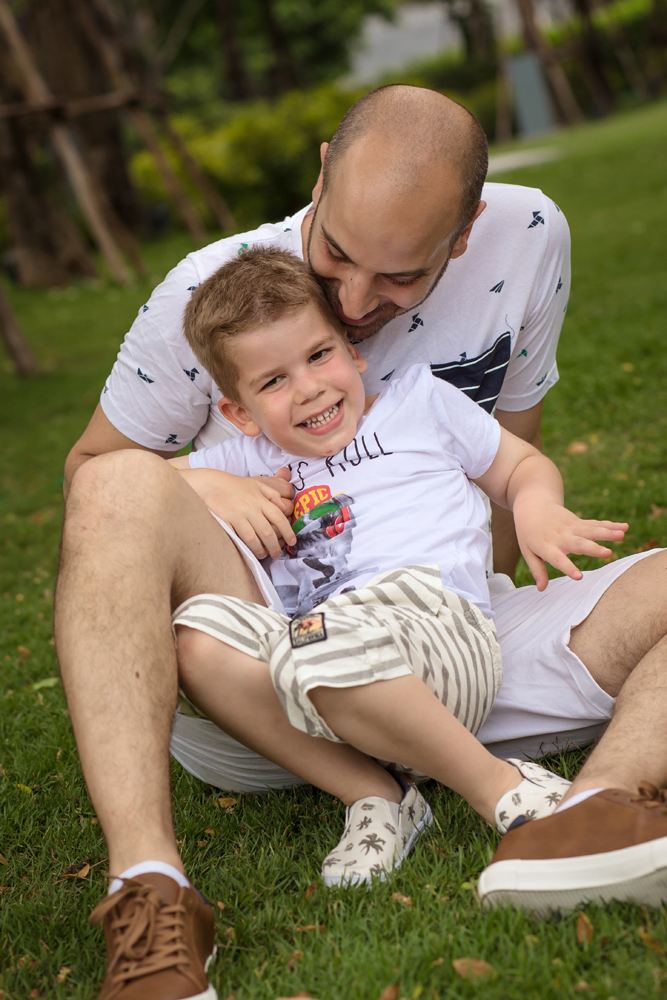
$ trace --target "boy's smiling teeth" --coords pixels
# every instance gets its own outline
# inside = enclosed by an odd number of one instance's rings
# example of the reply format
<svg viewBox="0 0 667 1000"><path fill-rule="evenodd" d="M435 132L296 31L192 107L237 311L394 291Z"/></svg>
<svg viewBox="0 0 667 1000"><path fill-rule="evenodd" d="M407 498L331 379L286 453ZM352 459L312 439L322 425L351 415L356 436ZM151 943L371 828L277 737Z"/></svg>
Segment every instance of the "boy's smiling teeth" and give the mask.
<svg viewBox="0 0 667 1000"><path fill-rule="evenodd" d="M310 428L322 426L330 421L337 413L339 409L340 403L336 403L320 414L302 421L302 425Z"/></svg>

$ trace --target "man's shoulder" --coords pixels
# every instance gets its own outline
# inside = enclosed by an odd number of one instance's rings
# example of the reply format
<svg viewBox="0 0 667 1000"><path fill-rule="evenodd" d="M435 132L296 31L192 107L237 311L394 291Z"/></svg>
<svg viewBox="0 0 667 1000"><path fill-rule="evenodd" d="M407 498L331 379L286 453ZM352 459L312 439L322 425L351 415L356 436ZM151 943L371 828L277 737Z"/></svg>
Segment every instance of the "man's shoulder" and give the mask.
<svg viewBox="0 0 667 1000"><path fill-rule="evenodd" d="M487 181L483 187L481 199L487 203L487 208L481 218L488 223L494 221L504 225L510 218L523 222L525 217L528 226L538 214L549 210L552 205L556 212L560 214L560 209L547 194L540 189L521 185Z"/></svg>
<svg viewBox="0 0 667 1000"><path fill-rule="evenodd" d="M264 224L255 229L223 238L187 255L185 259L196 271L200 281L204 281L208 277L227 261L233 258L247 248L260 244L268 246L273 245L301 256L301 245L300 228L306 209L303 209L294 216L287 217L280 222Z"/></svg>

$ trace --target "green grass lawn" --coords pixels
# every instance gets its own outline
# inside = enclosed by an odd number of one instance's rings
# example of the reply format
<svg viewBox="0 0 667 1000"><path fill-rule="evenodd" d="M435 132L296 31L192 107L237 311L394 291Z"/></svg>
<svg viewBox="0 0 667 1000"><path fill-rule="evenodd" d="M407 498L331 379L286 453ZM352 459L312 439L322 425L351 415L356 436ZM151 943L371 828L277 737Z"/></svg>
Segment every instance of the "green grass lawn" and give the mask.
<svg viewBox="0 0 667 1000"><path fill-rule="evenodd" d="M497 837L454 795L431 784L427 789L436 823L393 880L372 890L327 891L318 881L319 863L339 838L343 807L310 789L263 796L239 795L229 811L219 805L221 793L195 780L174 763L172 772L177 833L190 876L216 906L220 951L211 975L221 998L287 998L302 991L321 1000L375 1000L394 983L382 1000L457 998L646 998L667 990L667 913L620 905L585 909L594 929L591 943L577 940L577 914L540 923L511 909L482 914L475 897L474 881L493 850ZM67 451L87 423L124 332L153 285L190 247L183 237L144 247L152 280L124 291L103 283L47 292L11 290L17 314L42 363L43 375L19 382L0 358L0 552L0 988L0 999L94 997L103 973L102 935L86 919L104 890L105 848L80 772L52 647L51 610L61 512L62 465ZM573 237L573 291L559 351L560 381L545 401L545 449L563 470L570 506L585 516L629 520L631 529L618 555L665 543L667 528L667 354L667 295L665 237L667 226L667 103L551 138L566 154L558 161L505 175L503 180L543 187L568 215ZM468 957L484 959L494 968L491 976L475 981L458 978L451 961ZM553 767L570 776L580 761L574 752L556 760Z"/></svg>

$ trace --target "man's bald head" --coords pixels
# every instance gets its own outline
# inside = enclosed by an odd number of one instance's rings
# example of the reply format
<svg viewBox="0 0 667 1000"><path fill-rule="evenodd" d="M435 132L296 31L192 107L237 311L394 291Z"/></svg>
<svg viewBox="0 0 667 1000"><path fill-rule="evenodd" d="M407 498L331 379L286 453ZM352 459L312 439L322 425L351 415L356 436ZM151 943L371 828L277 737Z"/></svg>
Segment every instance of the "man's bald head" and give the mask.
<svg viewBox="0 0 667 1000"><path fill-rule="evenodd" d="M361 156L366 149L381 146L386 152L383 181L405 195L425 184L432 187L440 168L454 168L460 183L460 204L458 232L464 229L472 219L478 206L488 166L488 147L485 134L476 118L462 106L435 91L408 85L399 84L382 87L367 93L348 110L330 143L323 166L323 194L332 183L334 176L353 146Z"/></svg>

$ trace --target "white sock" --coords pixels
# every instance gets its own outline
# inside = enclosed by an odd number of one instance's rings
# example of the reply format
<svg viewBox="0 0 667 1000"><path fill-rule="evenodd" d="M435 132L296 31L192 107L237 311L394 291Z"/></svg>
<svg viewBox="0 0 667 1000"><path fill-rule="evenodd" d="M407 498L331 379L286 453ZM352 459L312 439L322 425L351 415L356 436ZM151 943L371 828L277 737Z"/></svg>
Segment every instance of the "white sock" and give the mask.
<svg viewBox="0 0 667 1000"><path fill-rule="evenodd" d="M191 883L183 873L171 865L160 861L148 860L135 865L123 872L111 882L108 892L109 896L123 886L122 878L129 879L147 873L160 873L174 880L182 887L190 887Z"/></svg>
<svg viewBox="0 0 667 1000"><path fill-rule="evenodd" d="M583 791L574 795L555 810L555 813L561 812L584 801L591 796L603 791L602 787Z"/></svg>

